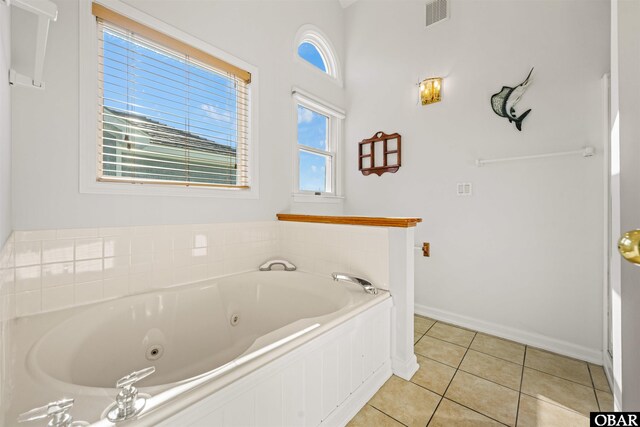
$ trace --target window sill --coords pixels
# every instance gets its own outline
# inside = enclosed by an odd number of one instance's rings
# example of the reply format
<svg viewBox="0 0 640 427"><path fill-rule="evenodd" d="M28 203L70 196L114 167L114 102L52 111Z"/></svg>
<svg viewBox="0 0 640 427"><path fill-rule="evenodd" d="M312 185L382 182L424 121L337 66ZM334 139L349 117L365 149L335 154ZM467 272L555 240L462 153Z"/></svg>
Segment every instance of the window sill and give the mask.
<svg viewBox="0 0 640 427"><path fill-rule="evenodd" d="M336 204L343 203L345 198L343 196L327 195L317 195L305 193L293 193L293 201L300 203L319 203Z"/></svg>
<svg viewBox="0 0 640 427"><path fill-rule="evenodd" d="M213 187L178 186L164 185L102 182L81 177L80 186L80 193L85 194L133 195L134 196L168 196L191 197L217 198L240 199L259 199L259 193L256 184L248 189L240 189Z"/></svg>

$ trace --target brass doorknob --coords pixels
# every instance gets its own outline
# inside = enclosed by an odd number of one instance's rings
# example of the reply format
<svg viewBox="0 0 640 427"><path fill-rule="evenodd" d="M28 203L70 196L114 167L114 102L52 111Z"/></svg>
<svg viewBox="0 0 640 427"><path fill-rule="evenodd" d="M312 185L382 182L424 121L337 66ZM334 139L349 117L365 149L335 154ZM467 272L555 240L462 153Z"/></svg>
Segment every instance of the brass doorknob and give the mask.
<svg viewBox="0 0 640 427"><path fill-rule="evenodd" d="M640 230L634 230L624 233L618 241L618 249L623 258L630 262L640 266Z"/></svg>

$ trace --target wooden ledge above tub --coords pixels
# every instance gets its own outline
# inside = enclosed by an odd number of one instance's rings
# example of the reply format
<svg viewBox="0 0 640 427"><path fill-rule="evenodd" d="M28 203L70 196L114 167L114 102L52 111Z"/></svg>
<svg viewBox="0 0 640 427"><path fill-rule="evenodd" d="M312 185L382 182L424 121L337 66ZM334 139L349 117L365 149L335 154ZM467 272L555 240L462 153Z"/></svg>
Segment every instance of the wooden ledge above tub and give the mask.
<svg viewBox="0 0 640 427"><path fill-rule="evenodd" d="M403 228L414 227L419 223L422 222L422 218L402 217L376 217L354 216L331 216L313 215L285 214L276 214L279 221L285 221L319 223L350 225L372 226L385 227L399 227Z"/></svg>

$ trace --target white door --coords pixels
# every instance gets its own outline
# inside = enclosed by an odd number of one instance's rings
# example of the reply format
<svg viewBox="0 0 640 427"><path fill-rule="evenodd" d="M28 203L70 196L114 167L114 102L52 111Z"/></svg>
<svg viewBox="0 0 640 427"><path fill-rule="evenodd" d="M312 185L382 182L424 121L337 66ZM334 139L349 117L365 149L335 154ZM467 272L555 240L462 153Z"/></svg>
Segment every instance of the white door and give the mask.
<svg viewBox="0 0 640 427"><path fill-rule="evenodd" d="M636 0L612 0L612 44L611 115L612 119L611 142L611 224L612 240L617 240L622 232L640 229L640 0ZM627 411L640 411L640 266L620 259L616 248L612 248L610 261L611 305L611 346L613 369L614 394L616 409Z"/></svg>

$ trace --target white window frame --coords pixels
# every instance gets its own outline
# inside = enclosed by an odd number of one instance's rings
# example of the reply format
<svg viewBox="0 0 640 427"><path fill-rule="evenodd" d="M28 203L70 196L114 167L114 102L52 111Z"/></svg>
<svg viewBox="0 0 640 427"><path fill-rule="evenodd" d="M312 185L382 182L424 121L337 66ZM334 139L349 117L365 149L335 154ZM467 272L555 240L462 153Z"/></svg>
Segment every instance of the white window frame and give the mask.
<svg viewBox="0 0 640 427"><path fill-rule="evenodd" d="M79 4L79 193L157 196L209 197L220 198L259 199L259 150L258 135L259 75L257 67L247 63L232 55L118 0L99 0L99 3L112 10L214 56L251 73L251 81L249 96L250 101L249 110L250 114L249 137L249 189L212 187L179 186L146 183L140 184L105 182L98 181L97 164L98 149L97 136L98 110L97 106L98 96L98 44L97 23L91 9L92 1L82 0Z"/></svg>
<svg viewBox="0 0 640 427"><path fill-rule="evenodd" d="M295 202L308 202L341 203L343 199L342 176L342 152L343 122L346 116L344 111L299 88L294 87L292 93L295 131L293 159L293 196ZM332 158L329 178L331 182L331 192L318 193L311 191L300 190L299 152L301 149L298 140L298 105L328 117L327 141L328 147L327 151L305 147L304 151L327 155L327 152Z"/></svg>
<svg viewBox="0 0 640 427"><path fill-rule="evenodd" d="M318 28L310 24L305 24L299 28L295 37L294 52L294 61L301 64L307 68L313 70L313 73L319 74L324 76L332 81L342 87L343 83L340 61L338 57L335 49L329 38ZM323 58L328 71L323 71L299 56L298 51L299 46L305 42L311 44L316 47Z"/></svg>

